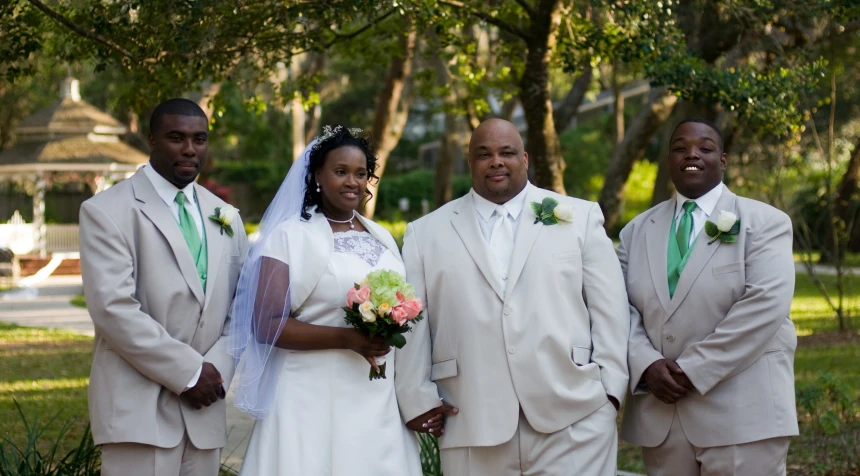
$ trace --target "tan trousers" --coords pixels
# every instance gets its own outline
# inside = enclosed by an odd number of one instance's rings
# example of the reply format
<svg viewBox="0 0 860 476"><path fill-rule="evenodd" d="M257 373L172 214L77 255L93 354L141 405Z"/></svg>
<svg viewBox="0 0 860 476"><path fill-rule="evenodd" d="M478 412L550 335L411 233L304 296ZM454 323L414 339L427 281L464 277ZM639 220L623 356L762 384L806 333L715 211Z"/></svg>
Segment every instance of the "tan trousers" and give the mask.
<svg viewBox="0 0 860 476"><path fill-rule="evenodd" d="M198 449L191 443L186 434L178 445L173 448L163 448L135 443L122 443L106 444L101 446L102 456L102 476L217 476L220 465L220 449L212 449L204 450Z"/></svg>
<svg viewBox="0 0 860 476"><path fill-rule="evenodd" d="M501 445L490 447L467 447L441 450L441 462L444 476L615 476L617 457L616 411L613 405L607 401L605 405L586 417L567 428L551 434L540 433L531 428L521 411L517 431L511 440Z"/></svg>
<svg viewBox="0 0 860 476"><path fill-rule="evenodd" d="M744 444L705 448L692 445L685 434L676 410L667 439L659 447L643 448L643 456L648 476L784 476L786 472L786 458L789 446L789 437L773 438Z"/></svg>

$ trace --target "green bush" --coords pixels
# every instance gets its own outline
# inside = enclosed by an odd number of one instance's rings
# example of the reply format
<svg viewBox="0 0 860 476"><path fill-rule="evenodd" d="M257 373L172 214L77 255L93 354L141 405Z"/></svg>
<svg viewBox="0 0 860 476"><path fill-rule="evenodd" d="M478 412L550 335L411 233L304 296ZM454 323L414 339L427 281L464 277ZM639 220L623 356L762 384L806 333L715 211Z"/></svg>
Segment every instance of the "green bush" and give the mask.
<svg viewBox="0 0 860 476"><path fill-rule="evenodd" d="M860 422L857 415L860 410L860 402L852 396L851 389L837 378L822 371L817 382L798 387L796 391L798 414L801 427L801 439L794 444L794 452L799 453L808 465L813 474L856 474L860 469Z"/></svg>
<svg viewBox="0 0 860 476"><path fill-rule="evenodd" d="M26 442L21 446L5 436L0 439L0 476L96 476L100 474L100 449L94 445L88 424L84 433L76 447L63 456L59 454L60 445L71 427L70 420L63 424L58 436L45 447L43 437L47 428L57 421L59 413L43 424L36 418L30 423L16 400L15 404L26 432Z"/></svg>
<svg viewBox="0 0 860 476"><path fill-rule="evenodd" d="M394 221L406 220L410 221L422 216L421 201L426 199L432 211L433 207L434 181L435 172L427 169L418 169L399 175L385 175L380 181L376 209L376 217L383 220ZM466 194L471 187L471 178L467 175L458 175L453 178L453 198L458 198ZM399 209L399 202L401 198L409 199L410 209L405 213Z"/></svg>

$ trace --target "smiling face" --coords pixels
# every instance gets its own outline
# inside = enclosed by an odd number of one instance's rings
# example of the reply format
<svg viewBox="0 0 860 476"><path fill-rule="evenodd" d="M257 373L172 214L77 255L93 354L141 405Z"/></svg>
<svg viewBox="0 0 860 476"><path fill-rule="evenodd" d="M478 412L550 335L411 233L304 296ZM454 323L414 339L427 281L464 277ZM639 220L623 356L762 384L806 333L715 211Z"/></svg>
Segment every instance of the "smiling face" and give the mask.
<svg viewBox="0 0 860 476"><path fill-rule="evenodd" d="M334 219L348 219L359 206L367 186L369 175L367 167L367 157L360 148L353 146L344 146L327 152L323 164L315 174L315 179L321 189L322 201L322 208L327 217Z"/></svg>
<svg viewBox="0 0 860 476"><path fill-rule="evenodd" d="M183 188L195 180L197 176L207 161L208 145L208 122L205 117L178 115L164 115L161 119L157 130L151 131L148 138L151 151L150 158L154 170L167 180L179 188Z"/></svg>
<svg viewBox="0 0 860 476"><path fill-rule="evenodd" d="M720 138L717 132L708 125L695 122L688 122L680 125L675 131L671 140L668 162L671 179L679 193L690 199L697 199L714 188L722 181L723 173L726 167L727 159L723 152Z"/></svg>
<svg viewBox="0 0 860 476"><path fill-rule="evenodd" d="M528 154L524 152L523 141L515 126L507 121L496 119L489 119L476 128L472 135L469 147L469 162L474 190L482 197L497 204L505 203L523 190L528 180Z"/></svg>

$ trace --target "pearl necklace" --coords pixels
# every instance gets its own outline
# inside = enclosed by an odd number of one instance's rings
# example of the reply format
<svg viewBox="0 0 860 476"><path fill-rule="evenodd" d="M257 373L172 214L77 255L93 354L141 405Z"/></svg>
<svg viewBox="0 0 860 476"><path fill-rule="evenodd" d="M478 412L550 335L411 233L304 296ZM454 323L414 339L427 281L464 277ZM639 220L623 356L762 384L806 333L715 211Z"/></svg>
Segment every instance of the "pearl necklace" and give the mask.
<svg viewBox="0 0 860 476"><path fill-rule="evenodd" d="M351 230L355 228L353 221L356 217L356 213L354 209L353 212L351 219L341 221L332 219L327 216L326 215L326 219L330 222L340 224L345 224L349 222Z"/></svg>

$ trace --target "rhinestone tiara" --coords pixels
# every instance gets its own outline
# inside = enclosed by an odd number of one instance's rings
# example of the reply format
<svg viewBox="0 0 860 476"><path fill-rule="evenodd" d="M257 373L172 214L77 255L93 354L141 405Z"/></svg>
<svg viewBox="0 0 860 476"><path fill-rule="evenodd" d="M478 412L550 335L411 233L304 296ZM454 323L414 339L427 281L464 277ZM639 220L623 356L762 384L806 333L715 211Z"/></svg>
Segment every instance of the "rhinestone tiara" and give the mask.
<svg viewBox="0 0 860 476"><path fill-rule="evenodd" d="M322 134L314 138L315 143L312 149L319 149L324 142L330 139L344 130L343 125L338 125L333 128L329 125L325 125L322 130ZM354 136L362 132L362 129L358 128L349 128L345 130L347 130L350 134Z"/></svg>

